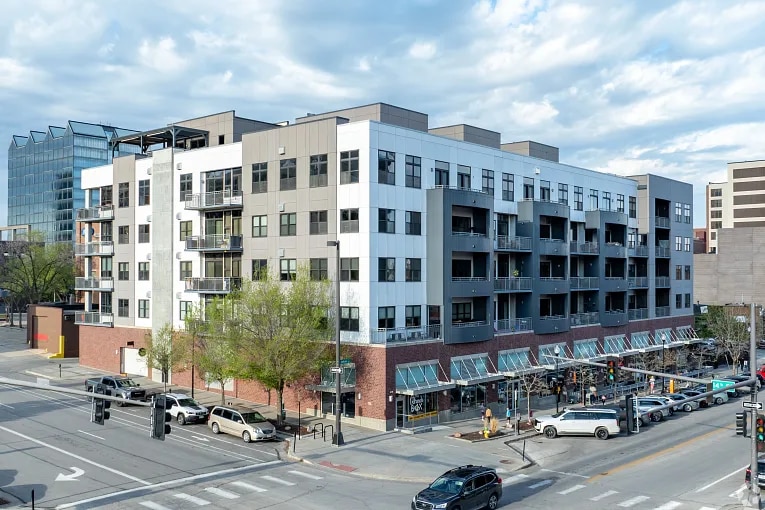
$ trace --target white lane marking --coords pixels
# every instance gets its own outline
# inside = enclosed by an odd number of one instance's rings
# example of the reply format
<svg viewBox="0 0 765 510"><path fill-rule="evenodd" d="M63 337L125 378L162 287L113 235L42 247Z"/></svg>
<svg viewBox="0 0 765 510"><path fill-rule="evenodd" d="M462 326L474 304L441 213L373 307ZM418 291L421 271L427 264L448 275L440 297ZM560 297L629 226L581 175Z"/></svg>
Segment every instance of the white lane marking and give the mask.
<svg viewBox="0 0 765 510"><path fill-rule="evenodd" d="M268 466L272 466L282 464L282 461L270 461L259 464L227 469L209 473L200 474L150 485L149 490L183 484L194 481L236 473L244 472ZM70 503L63 504L56 507L57 510L62 510L83 505L97 501L107 500L113 498L119 501L122 496L135 493L141 491L142 493L147 490L146 486L137 488L129 489L114 493L90 498Z"/></svg>
<svg viewBox="0 0 765 510"><path fill-rule="evenodd" d="M671 501L661 506L656 508L655 510L673 510L683 505L682 504L682 503L674 501Z"/></svg>
<svg viewBox="0 0 765 510"><path fill-rule="evenodd" d="M205 438L201 436L192 435L191 438L197 440L204 442L209 442L209 439Z"/></svg>
<svg viewBox="0 0 765 510"><path fill-rule="evenodd" d="M8 433L15 435L24 439L66 455L104 470L144 485L152 485L151 483L123 472L95 462L81 456L31 437L25 435L8 428L0 426L0 429Z"/></svg>
<svg viewBox="0 0 765 510"><path fill-rule="evenodd" d="M6 404L0 403L0 406L6 407L10 409L14 409L15 408L11 406Z"/></svg>
<svg viewBox="0 0 765 510"><path fill-rule="evenodd" d="M613 495L618 494L618 491L610 490L589 499L592 501L598 501Z"/></svg>
<svg viewBox="0 0 765 510"><path fill-rule="evenodd" d="M745 490L746 492L747 488L746 484L741 485L737 490L730 494L729 495L728 497L733 498L740 498L741 495Z"/></svg>
<svg viewBox="0 0 765 510"><path fill-rule="evenodd" d="M561 491L557 493L561 495L566 495L586 487L584 486L586 485L576 485L568 489Z"/></svg>
<svg viewBox="0 0 765 510"><path fill-rule="evenodd" d="M164 506L160 504L149 501L144 501L146 502L140 502L140 506L141 505L152 510L170 510L169 508Z"/></svg>
<svg viewBox="0 0 765 510"><path fill-rule="evenodd" d="M55 480L56 481L79 481L78 478L86 472L78 467L69 467L74 472L70 474L59 473Z"/></svg>
<svg viewBox="0 0 765 510"><path fill-rule="evenodd" d="M550 479L546 479L529 486L527 487L530 489L534 489L547 485L551 484L553 481Z"/></svg>
<svg viewBox="0 0 765 510"><path fill-rule="evenodd" d="M514 483L529 477L529 475L523 474L518 474L507 478L503 478L503 486L509 484Z"/></svg>
<svg viewBox="0 0 765 510"><path fill-rule="evenodd" d="M236 499L240 497L238 494L228 491L215 487L210 487L203 489L206 491L217 496L221 497L225 499Z"/></svg>
<svg viewBox="0 0 765 510"><path fill-rule="evenodd" d="M575 473L566 472L553 470L549 469L540 469L540 471L548 472L568 476L577 477L585 479L589 479L590 477L588 476Z"/></svg>
<svg viewBox="0 0 765 510"><path fill-rule="evenodd" d="M747 465L728 474L702 487L696 490L695 492L702 492L718 483L723 481L743 471L749 467L748 463Z"/></svg>
<svg viewBox="0 0 765 510"><path fill-rule="evenodd" d="M195 504L199 506L205 506L210 504L210 502L201 498L191 495L183 493L180 493L172 495L176 498Z"/></svg>
<svg viewBox="0 0 765 510"><path fill-rule="evenodd" d="M295 485L294 483L290 482L271 476L265 475L266 476L261 476L261 478L272 482L281 484L287 486L291 486Z"/></svg>
<svg viewBox="0 0 765 510"><path fill-rule="evenodd" d="M635 497L617 504L617 506L627 508L635 505L639 503L647 500L651 498L644 496L637 496Z"/></svg>
<svg viewBox="0 0 765 510"><path fill-rule="evenodd" d="M105 440L105 438L101 437L91 433L83 431L78 429L78 432L101 440Z"/></svg>
<svg viewBox="0 0 765 510"><path fill-rule="evenodd" d="M249 490L253 491L254 492L265 492L268 490L242 481L234 481L230 483L232 485Z"/></svg>
<svg viewBox="0 0 765 510"><path fill-rule="evenodd" d="M716 508L704 506L705 507L701 507L697 510L717 510Z"/></svg>
<svg viewBox="0 0 765 510"><path fill-rule="evenodd" d="M305 473L300 471L292 470L293 471L288 471L289 473L307 478L314 480L321 480L322 478L321 476L313 475L314 474Z"/></svg>

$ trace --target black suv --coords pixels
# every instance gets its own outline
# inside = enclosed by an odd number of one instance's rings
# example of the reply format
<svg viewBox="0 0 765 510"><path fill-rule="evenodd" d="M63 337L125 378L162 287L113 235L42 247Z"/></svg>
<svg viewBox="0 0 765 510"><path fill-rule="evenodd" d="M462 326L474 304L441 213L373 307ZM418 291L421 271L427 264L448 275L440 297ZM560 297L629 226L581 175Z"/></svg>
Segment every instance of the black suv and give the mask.
<svg viewBox="0 0 765 510"><path fill-rule="evenodd" d="M441 476L413 498L411 506L411 510L429 510L437 508L451 510L471 510L485 508L492 510L497 508L502 495L502 481L494 469L481 466L467 465L452 469Z"/></svg>

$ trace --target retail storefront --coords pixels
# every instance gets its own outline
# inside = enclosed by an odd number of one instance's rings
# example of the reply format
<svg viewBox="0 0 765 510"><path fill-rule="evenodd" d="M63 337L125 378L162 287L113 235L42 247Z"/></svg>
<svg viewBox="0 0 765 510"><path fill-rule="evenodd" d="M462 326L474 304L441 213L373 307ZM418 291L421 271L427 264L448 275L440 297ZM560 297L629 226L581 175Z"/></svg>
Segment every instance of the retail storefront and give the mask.
<svg viewBox="0 0 765 510"><path fill-rule="evenodd" d="M439 422L439 395L455 388L455 383L446 380L445 374L437 360L396 365L396 428L400 430L409 430L431 426Z"/></svg>
<svg viewBox="0 0 765 510"><path fill-rule="evenodd" d="M498 381L504 380L505 376L497 371L487 353L474 355L453 357L450 363L450 376L457 386L450 392L450 411L451 419L472 415L480 415L480 409L497 401L489 398L489 384ZM492 384L493 388L496 391L496 384Z"/></svg>
<svg viewBox="0 0 765 510"><path fill-rule="evenodd" d="M342 365L341 382L341 415L348 418L354 418L356 414L356 371L355 364L350 363ZM321 372L321 380L319 384L314 385L310 385L306 388L321 392L321 407L320 412L327 416L335 414L336 402L336 389L335 374L330 371L330 367L324 367Z"/></svg>

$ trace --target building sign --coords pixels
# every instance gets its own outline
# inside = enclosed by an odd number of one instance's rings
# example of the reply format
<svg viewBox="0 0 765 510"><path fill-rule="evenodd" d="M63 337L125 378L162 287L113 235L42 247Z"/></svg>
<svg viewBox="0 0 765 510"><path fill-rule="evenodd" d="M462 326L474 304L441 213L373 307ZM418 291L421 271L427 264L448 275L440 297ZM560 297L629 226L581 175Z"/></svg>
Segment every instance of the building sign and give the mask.
<svg viewBox="0 0 765 510"><path fill-rule="evenodd" d="M425 408L425 400L424 395L418 395L414 396L410 396L409 402L410 410L410 414L414 415L423 413Z"/></svg>

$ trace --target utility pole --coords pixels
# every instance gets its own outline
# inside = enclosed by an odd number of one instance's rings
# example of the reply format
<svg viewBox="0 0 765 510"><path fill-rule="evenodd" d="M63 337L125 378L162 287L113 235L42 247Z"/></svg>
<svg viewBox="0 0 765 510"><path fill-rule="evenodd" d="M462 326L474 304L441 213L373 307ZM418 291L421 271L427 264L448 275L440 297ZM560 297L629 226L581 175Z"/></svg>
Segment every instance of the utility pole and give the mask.
<svg viewBox="0 0 765 510"><path fill-rule="evenodd" d="M753 302L750 305L750 358L749 362L750 368L750 372L755 379L755 383L751 385L751 403L757 404L757 395L756 372L757 368L756 343L756 335L755 306ZM751 446L751 488L752 502L758 510L759 509L761 500L758 479L758 467L757 434L753 432ZM756 424L758 411L753 404L751 411L752 415L752 424Z"/></svg>

